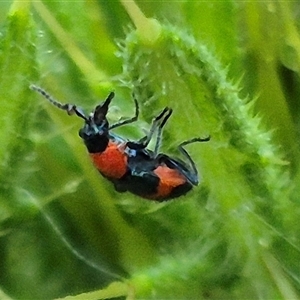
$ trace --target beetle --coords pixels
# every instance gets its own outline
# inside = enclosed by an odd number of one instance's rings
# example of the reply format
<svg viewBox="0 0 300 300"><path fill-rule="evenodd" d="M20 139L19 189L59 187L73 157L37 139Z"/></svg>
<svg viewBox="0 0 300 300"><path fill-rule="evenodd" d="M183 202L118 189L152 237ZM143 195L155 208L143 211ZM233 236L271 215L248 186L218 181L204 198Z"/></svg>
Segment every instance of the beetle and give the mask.
<svg viewBox="0 0 300 300"><path fill-rule="evenodd" d="M187 193L193 186L198 185L198 176L197 169L194 162L183 146L196 142L205 142L210 140L209 136L205 138L195 138L181 143L178 147L179 150L186 159L187 163L159 152L162 136L162 130L173 111L167 107L162 110L157 116L153 118L149 132L141 139L137 141L132 141L115 134L111 130L137 121L139 114L139 108L137 100L133 97L135 105L135 115L131 118L120 121L114 124L110 125L107 119L107 115L111 101L114 97L114 92L110 93L103 103L97 105L91 113L87 116L83 113L82 109L73 104L63 104L57 101L43 89L35 85L29 87L40 94L56 107L67 112L70 115L75 114L84 120L84 125L79 131L79 135L83 140L91 158L95 166L102 175L114 184L115 189L119 192L124 192L128 191L143 198L159 201L164 201L178 197ZM147 148L155 133L157 132L154 152Z"/></svg>

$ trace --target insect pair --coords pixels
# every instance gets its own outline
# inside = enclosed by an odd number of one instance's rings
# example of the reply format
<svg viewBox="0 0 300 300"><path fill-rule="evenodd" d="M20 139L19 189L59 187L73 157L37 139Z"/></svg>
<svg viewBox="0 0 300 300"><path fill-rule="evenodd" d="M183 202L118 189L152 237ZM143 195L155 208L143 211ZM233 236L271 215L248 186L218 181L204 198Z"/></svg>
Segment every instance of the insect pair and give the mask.
<svg viewBox="0 0 300 300"><path fill-rule="evenodd" d="M83 140L91 158L95 166L102 175L114 184L115 189L119 192L124 192L128 191L143 198L159 201L164 201L181 196L187 193L193 186L198 185L198 173L194 162L183 146L196 142L205 142L210 140L210 137L202 138L196 138L182 142L178 147L179 150L185 158L186 162L169 156L159 152L162 136L163 128L172 113L172 109L165 107L153 120L149 131L146 136L137 141L132 141L115 134L111 130L138 121L139 111L138 101L134 98L135 108L135 113L134 117L110 125L107 119L107 115L110 104L115 94L111 92L103 103L98 105L87 117L81 109L74 105L70 104L63 104L55 100L43 89L32 84L30 88L38 92L54 105L60 109L64 110L70 115L75 114L84 120L84 125L79 131L79 135ZM153 152L148 146L156 132L156 139Z"/></svg>

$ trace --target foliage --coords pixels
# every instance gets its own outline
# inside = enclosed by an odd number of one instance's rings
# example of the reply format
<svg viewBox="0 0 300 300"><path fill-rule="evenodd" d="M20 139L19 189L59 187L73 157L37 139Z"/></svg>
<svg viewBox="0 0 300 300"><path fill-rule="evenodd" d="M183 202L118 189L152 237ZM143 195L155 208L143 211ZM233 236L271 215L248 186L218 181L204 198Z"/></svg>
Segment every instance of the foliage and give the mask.
<svg viewBox="0 0 300 300"><path fill-rule="evenodd" d="M29 2L0 2L2 12L0 43L1 122L0 217L1 226L0 295L2 299L109 299L119 297L131 299L298 299L300 290L299 189L299 99L300 43L298 13L300 7L297 2L258 2L218 1L213 3L197 1L137 1L141 11L130 1ZM40 85L63 103L76 103L88 111L112 90L116 91L116 99L109 116L112 121L134 114L132 91L140 103L142 116L138 124L120 129L118 133L131 139L140 138L156 113L164 106L172 107L175 112L165 128L162 151L175 155L178 142L194 137L212 135L209 143L191 145L188 149L200 170L201 184L183 198L160 204L115 192L110 184L100 176L91 164L77 132L82 124L78 118L70 117L50 105L28 88L31 83Z"/></svg>

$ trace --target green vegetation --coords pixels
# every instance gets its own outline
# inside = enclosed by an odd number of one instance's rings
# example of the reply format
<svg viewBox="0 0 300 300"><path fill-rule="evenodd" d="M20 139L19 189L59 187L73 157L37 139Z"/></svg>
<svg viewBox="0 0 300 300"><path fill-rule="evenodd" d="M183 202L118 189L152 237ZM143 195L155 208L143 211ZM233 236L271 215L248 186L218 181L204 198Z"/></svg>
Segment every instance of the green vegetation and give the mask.
<svg viewBox="0 0 300 300"><path fill-rule="evenodd" d="M0 87L1 111L0 153L1 159L0 176L0 299L7 299L129 299L300 299L300 214L299 123L300 20L297 16L300 6L298 2L260 2L218 1L213 3L198 1L135 1L141 10L132 2L123 1L31 2L0 2ZM58 110L28 88L31 83L41 86L63 103L75 103L88 112L113 90L117 93L109 116L112 122L135 113L131 93L135 93L141 107L141 118L136 126L125 126L116 132L132 139L140 138L149 127L152 117L165 106L173 107L174 112L164 131L162 151L176 156L176 145L188 138L211 135L211 142L187 146L200 172L201 184L184 197L161 204L144 200L127 193L121 194L114 191L111 184L102 178L92 166L78 132L83 121Z"/></svg>

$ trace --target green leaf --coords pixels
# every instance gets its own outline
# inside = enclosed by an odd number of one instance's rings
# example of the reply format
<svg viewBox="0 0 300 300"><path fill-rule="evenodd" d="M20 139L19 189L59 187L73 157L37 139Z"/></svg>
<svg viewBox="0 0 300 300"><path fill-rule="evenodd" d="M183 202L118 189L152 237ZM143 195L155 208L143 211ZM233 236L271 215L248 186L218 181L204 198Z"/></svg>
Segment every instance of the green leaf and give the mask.
<svg viewBox="0 0 300 300"><path fill-rule="evenodd" d="M35 40L35 36L29 14L29 4L15 2L12 6L5 23L2 27L2 33L0 43L0 84L1 86L0 95L2 106L2 111L0 119L2 129L0 135L1 145L0 149L1 169L0 173L1 205L1 214L0 219L4 220L12 214L14 209L24 217L34 208L25 200L17 199L16 195L24 184L27 178L31 176L32 172L30 164L34 156L33 146L30 129L34 121L35 111L35 104L28 88L28 84L37 78L37 73L34 66L35 48L34 44Z"/></svg>
<svg viewBox="0 0 300 300"><path fill-rule="evenodd" d="M71 2L23 2L15 1L9 10L7 2L1 4L0 74L2 107L0 140L1 170L0 188L1 260L0 282L4 297L18 299L89 299L123 297L129 299L299 299L300 282L299 197L299 98L300 93L298 59L299 21L296 17L300 5L296 2L241 3L236 1L214 2L137 1L140 9L132 2L83 1ZM141 112L140 121L114 132L125 137L139 139L150 126L151 119L165 106L172 107L173 113L164 130L161 151L175 157L179 154L176 148L179 143L190 138L211 136L211 142L189 145L187 149L199 170L200 184L184 197L161 204L144 200L127 193L118 193L93 167L78 133L82 120L57 109L29 89L31 83L41 86L62 103L75 103L87 113L113 90L117 93L109 117L112 122L134 114L132 91L139 101ZM136 28L127 27L131 19Z"/></svg>

